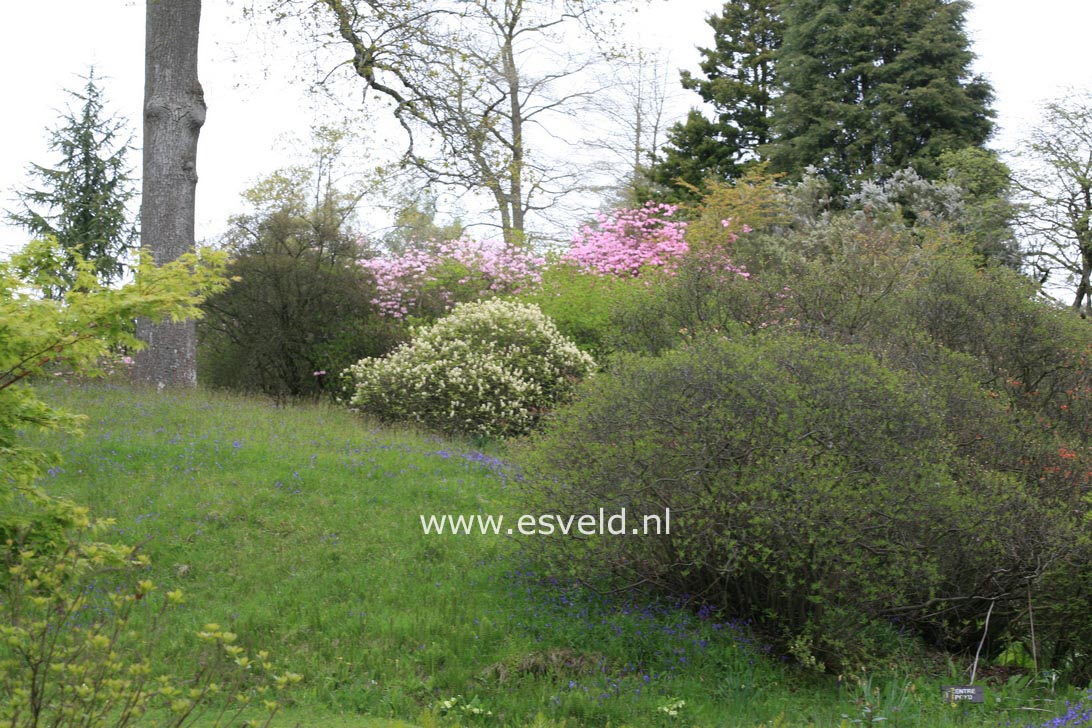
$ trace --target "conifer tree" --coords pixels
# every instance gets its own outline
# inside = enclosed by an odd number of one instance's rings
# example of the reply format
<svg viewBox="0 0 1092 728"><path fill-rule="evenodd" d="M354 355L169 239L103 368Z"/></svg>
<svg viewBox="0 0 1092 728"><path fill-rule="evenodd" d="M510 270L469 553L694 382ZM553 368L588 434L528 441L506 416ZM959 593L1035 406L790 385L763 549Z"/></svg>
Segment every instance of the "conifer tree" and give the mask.
<svg viewBox="0 0 1092 728"><path fill-rule="evenodd" d="M60 298L76 279L76 256L92 263L100 281L107 285L120 279L124 271L126 254L133 247L137 233L129 207L136 188L126 157L132 149L125 119L106 113L103 89L91 68L80 91L66 91L78 104L77 110L69 107L61 118L59 126L50 132L49 149L60 157L55 166L32 164L28 174L37 184L17 194L19 208L8 213L9 220L38 238L53 237L59 243L62 259L38 262L59 269L56 284L45 293L52 298Z"/></svg>
<svg viewBox="0 0 1092 728"><path fill-rule="evenodd" d="M970 3L961 0L784 0L780 2L786 28L776 65L783 91L774 110L773 131L775 139L769 150L774 169L796 177L812 165L842 189L852 188L857 180L882 178L909 166L928 179L943 173L936 161L943 152L981 146L992 133L992 88L986 80L971 73L972 54L963 21Z"/></svg>
<svg viewBox="0 0 1092 728"><path fill-rule="evenodd" d="M686 71L682 72L682 86L695 92L715 110L715 117L710 119L697 109L691 110L686 120L675 125L669 131L663 157L655 167L651 176L655 183L675 190L676 195L685 196L685 185L699 186L707 178L734 180L744 175L748 163L762 159L764 145L771 141L770 118L772 103L777 93L778 76L775 61L784 31L777 0L728 0L720 13L706 19L714 32L714 47L702 49L701 77Z"/></svg>

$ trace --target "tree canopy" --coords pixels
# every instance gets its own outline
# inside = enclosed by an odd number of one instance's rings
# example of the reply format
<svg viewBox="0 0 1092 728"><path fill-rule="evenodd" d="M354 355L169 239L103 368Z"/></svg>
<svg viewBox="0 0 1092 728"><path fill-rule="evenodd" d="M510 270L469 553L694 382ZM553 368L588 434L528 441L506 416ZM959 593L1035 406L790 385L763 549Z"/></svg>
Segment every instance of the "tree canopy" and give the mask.
<svg viewBox="0 0 1092 728"><path fill-rule="evenodd" d="M777 0L745 0L738 2L726 2L720 15L711 15L707 20L714 32L714 47L700 49L703 59L700 65L703 77L682 71L683 88L697 92L703 101L713 107L716 116L711 120L697 109L692 109L686 119L670 127L662 161L654 169L653 181L660 185L678 189L682 183L698 187L706 177L728 180L738 179L749 162L762 158L764 146L771 141L770 118L778 84L776 57L784 31Z"/></svg>
<svg viewBox="0 0 1092 728"><path fill-rule="evenodd" d="M770 161L772 170L797 180L812 166L829 179L837 190L855 189L862 180L883 178L908 167L929 179L937 179L948 171L939 160L946 153L982 146L993 130L992 89L986 80L971 73L972 52L963 24L969 4L963 0L907 0L897 3L874 0L748 0L726 2L721 13L707 19L714 32L714 47L703 49L702 78L684 71L681 82L714 108L712 119L696 109L669 131L667 146L651 177L670 195L692 197L705 179L736 181L754 161Z"/></svg>

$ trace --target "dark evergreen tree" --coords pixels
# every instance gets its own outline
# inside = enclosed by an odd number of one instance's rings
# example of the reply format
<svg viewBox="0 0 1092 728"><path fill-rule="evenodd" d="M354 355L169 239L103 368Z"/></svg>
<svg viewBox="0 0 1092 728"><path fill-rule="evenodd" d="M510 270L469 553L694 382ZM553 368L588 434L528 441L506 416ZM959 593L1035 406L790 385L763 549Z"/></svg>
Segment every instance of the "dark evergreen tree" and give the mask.
<svg viewBox="0 0 1092 728"><path fill-rule="evenodd" d="M843 189L852 187L857 179L883 177L910 166L929 179L944 173L936 159L945 152L983 145L992 132L992 88L986 80L970 72L973 57L963 22L970 3L959 0L781 0L785 31L776 67L784 90L775 107L770 155L775 170L797 176L812 165Z"/></svg>
<svg viewBox="0 0 1092 728"><path fill-rule="evenodd" d="M761 159L763 146L771 141L770 119L772 103L777 93L776 53L781 43L783 28L777 0L728 0L719 15L711 15L706 21L714 29L715 47L700 49L703 59L700 65L703 76L696 76L687 71L682 72L682 86L701 95L702 100L714 108L716 116L710 120L698 109L691 110L686 120L673 126L668 132L664 154L652 171L653 182L686 197L686 185L698 186L707 178L734 180L743 174L748 163Z"/></svg>
<svg viewBox="0 0 1092 728"><path fill-rule="evenodd" d="M46 293L52 297L61 297L74 278L75 254L91 262L102 281L109 285L123 275L126 252L134 245L137 231L128 206L135 194L135 184L127 161L131 138L124 119L106 113L103 90L91 68L81 91L66 91L79 105L78 110L68 109L61 119L61 125L50 133L49 149L60 156L55 167L31 164L29 174L38 185L18 193L19 209L8 213L9 220L37 237L54 236L66 254L66 259L48 263L58 266L58 285Z"/></svg>

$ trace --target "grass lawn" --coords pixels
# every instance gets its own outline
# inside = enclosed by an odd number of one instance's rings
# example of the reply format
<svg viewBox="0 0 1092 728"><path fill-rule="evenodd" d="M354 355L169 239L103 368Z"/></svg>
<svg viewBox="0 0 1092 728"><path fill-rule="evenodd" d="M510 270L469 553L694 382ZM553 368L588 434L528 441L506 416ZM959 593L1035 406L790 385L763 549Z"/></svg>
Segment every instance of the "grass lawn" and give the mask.
<svg viewBox="0 0 1092 728"><path fill-rule="evenodd" d="M879 722L889 726L970 726L1037 725L1064 710L1064 697L1022 678L988 687L985 705L944 706L939 685L959 682L962 665L931 671L905 663L882 675L833 676L804 673L773 653L742 624L714 615L697 614L638 596L606 598L545 583L521 557L517 543L501 535L425 535L419 517L432 514L503 514L512 521L521 511L512 468L500 449L481 452L466 444L380 427L333 406L275 406L268 401L199 391L152 393L111 385L55 385L43 388L44 399L88 416L84 438L46 437L45 445L63 451L64 465L50 472L46 488L90 506L94 515L115 518L113 538L141 546L152 560L151 577L161 589L184 588L188 601L171 614L159 648L161 663L180 676L193 669L194 633L210 621L226 626L250 649L267 649L281 665L305 676L277 725L368 727L472 725L541 726L837 726Z"/></svg>

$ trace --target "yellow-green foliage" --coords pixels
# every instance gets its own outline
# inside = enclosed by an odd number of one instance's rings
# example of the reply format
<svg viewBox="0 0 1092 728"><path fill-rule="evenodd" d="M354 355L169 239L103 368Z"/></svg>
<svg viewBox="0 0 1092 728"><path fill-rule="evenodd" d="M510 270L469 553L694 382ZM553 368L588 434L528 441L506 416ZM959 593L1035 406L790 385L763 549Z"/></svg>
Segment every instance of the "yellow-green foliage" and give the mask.
<svg viewBox="0 0 1092 728"><path fill-rule="evenodd" d="M100 285L91 263L77 259L74 281L63 300L47 299L41 293L58 287L57 268L41 264L61 254L54 241L36 241L0 267L0 554L0 580L4 607L0 630L0 680L5 698L0 703L0 722L14 727L123 725L155 708L166 725L183 725L213 695L225 691L234 701L233 715L259 697L268 716L278 709L272 693L300 679L293 674L272 675L267 655L250 656L233 644L235 636L211 625L198 636L210 645L201 674L185 683L157 672L150 659L161 610L183 598L176 590L156 599L153 584L137 574L146 563L130 547L93 541L110 522L92 520L85 508L46 492L36 481L58 457L20 442L24 431L35 428L78 432L79 418L48 406L38 398L29 383L51 369L86 374L99 373L101 360L116 346L141 347L130 329L135 318L182 320L197 315L202 297L223 287L224 256L216 253L189 254L160 268L143 258L132 283L114 290ZM96 599L96 583L110 578L119 588Z"/></svg>
<svg viewBox="0 0 1092 728"><path fill-rule="evenodd" d="M571 264L555 263L544 270L541 283L531 291L520 295L519 300L535 305L552 320L562 334L569 338L583 351L601 361L610 350L609 344L613 312L619 305L647 294L650 286L647 279L630 278L608 275L598 275Z"/></svg>
<svg viewBox="0 0 1092 728"><path fill-rule="evenodd" d="M24 446L19 440L20 430L39 429L78 432L80 418L54 409L39 400L28 384L33 378L58 369L90 375L101 373L100 363L113 347L122 346L134 351L142 346L131 330L135 318L183 320L199 314L197 306L207 294L223 288L224 255L208 251L185 255L175 262L157 268L145 257L136 270L135 281L116 289L101 285L90 262L78 260L71 288L63 300L45 299L43 291L55 289L59 282L57 269L41 263L61 254L54 240L34 241L8 262L0 264L0 475L0 539L21 543L26 539L37 540L36 548L43 548L42 529L47 529L50 539L58 538L65 528L82 525L85 517L70 505L46 495L31 484L56 460L52 454ZM14 510L16 493L34 514Z"/></svg>
<svg viewBox="0 0 1092 728"><path fill-rule="evenodd" d="M764 230L776 225L784 225L790 220L785 198L776 185L780 175L770 174L762 164L750 170L737 182L731 183L715 180L706 181L700 201L688 210L692 218L687 227L687 241L695 250L706 247L723 248L730 247L736 236L747 230Z"/></svg>
<svg viewBox="0 0 1092 728"><path fill-rule="evenodd" d="M95 580L120 569L133 574L146 564L130 547L80 542L79 535L93 536L99 529L86 526L69 531L70 541L47 556L27 549L6 560L5 618L0 625L0 680L7 698L0 702L0 722L19 728L37 726L122 726L141 718L143 725L181 726L212 709L216 725L228 725L251 705L261 710L266 725L281 705L277 695L302 678L292 672L274 673L267 653L249 654L235 643L237 636L212 623L196 634L204 645L200 672L183 680L157 671L151 658L164 612L184 599L178 589L159 596L151 580L135 579L107 594L101 594Z"/></svg>

